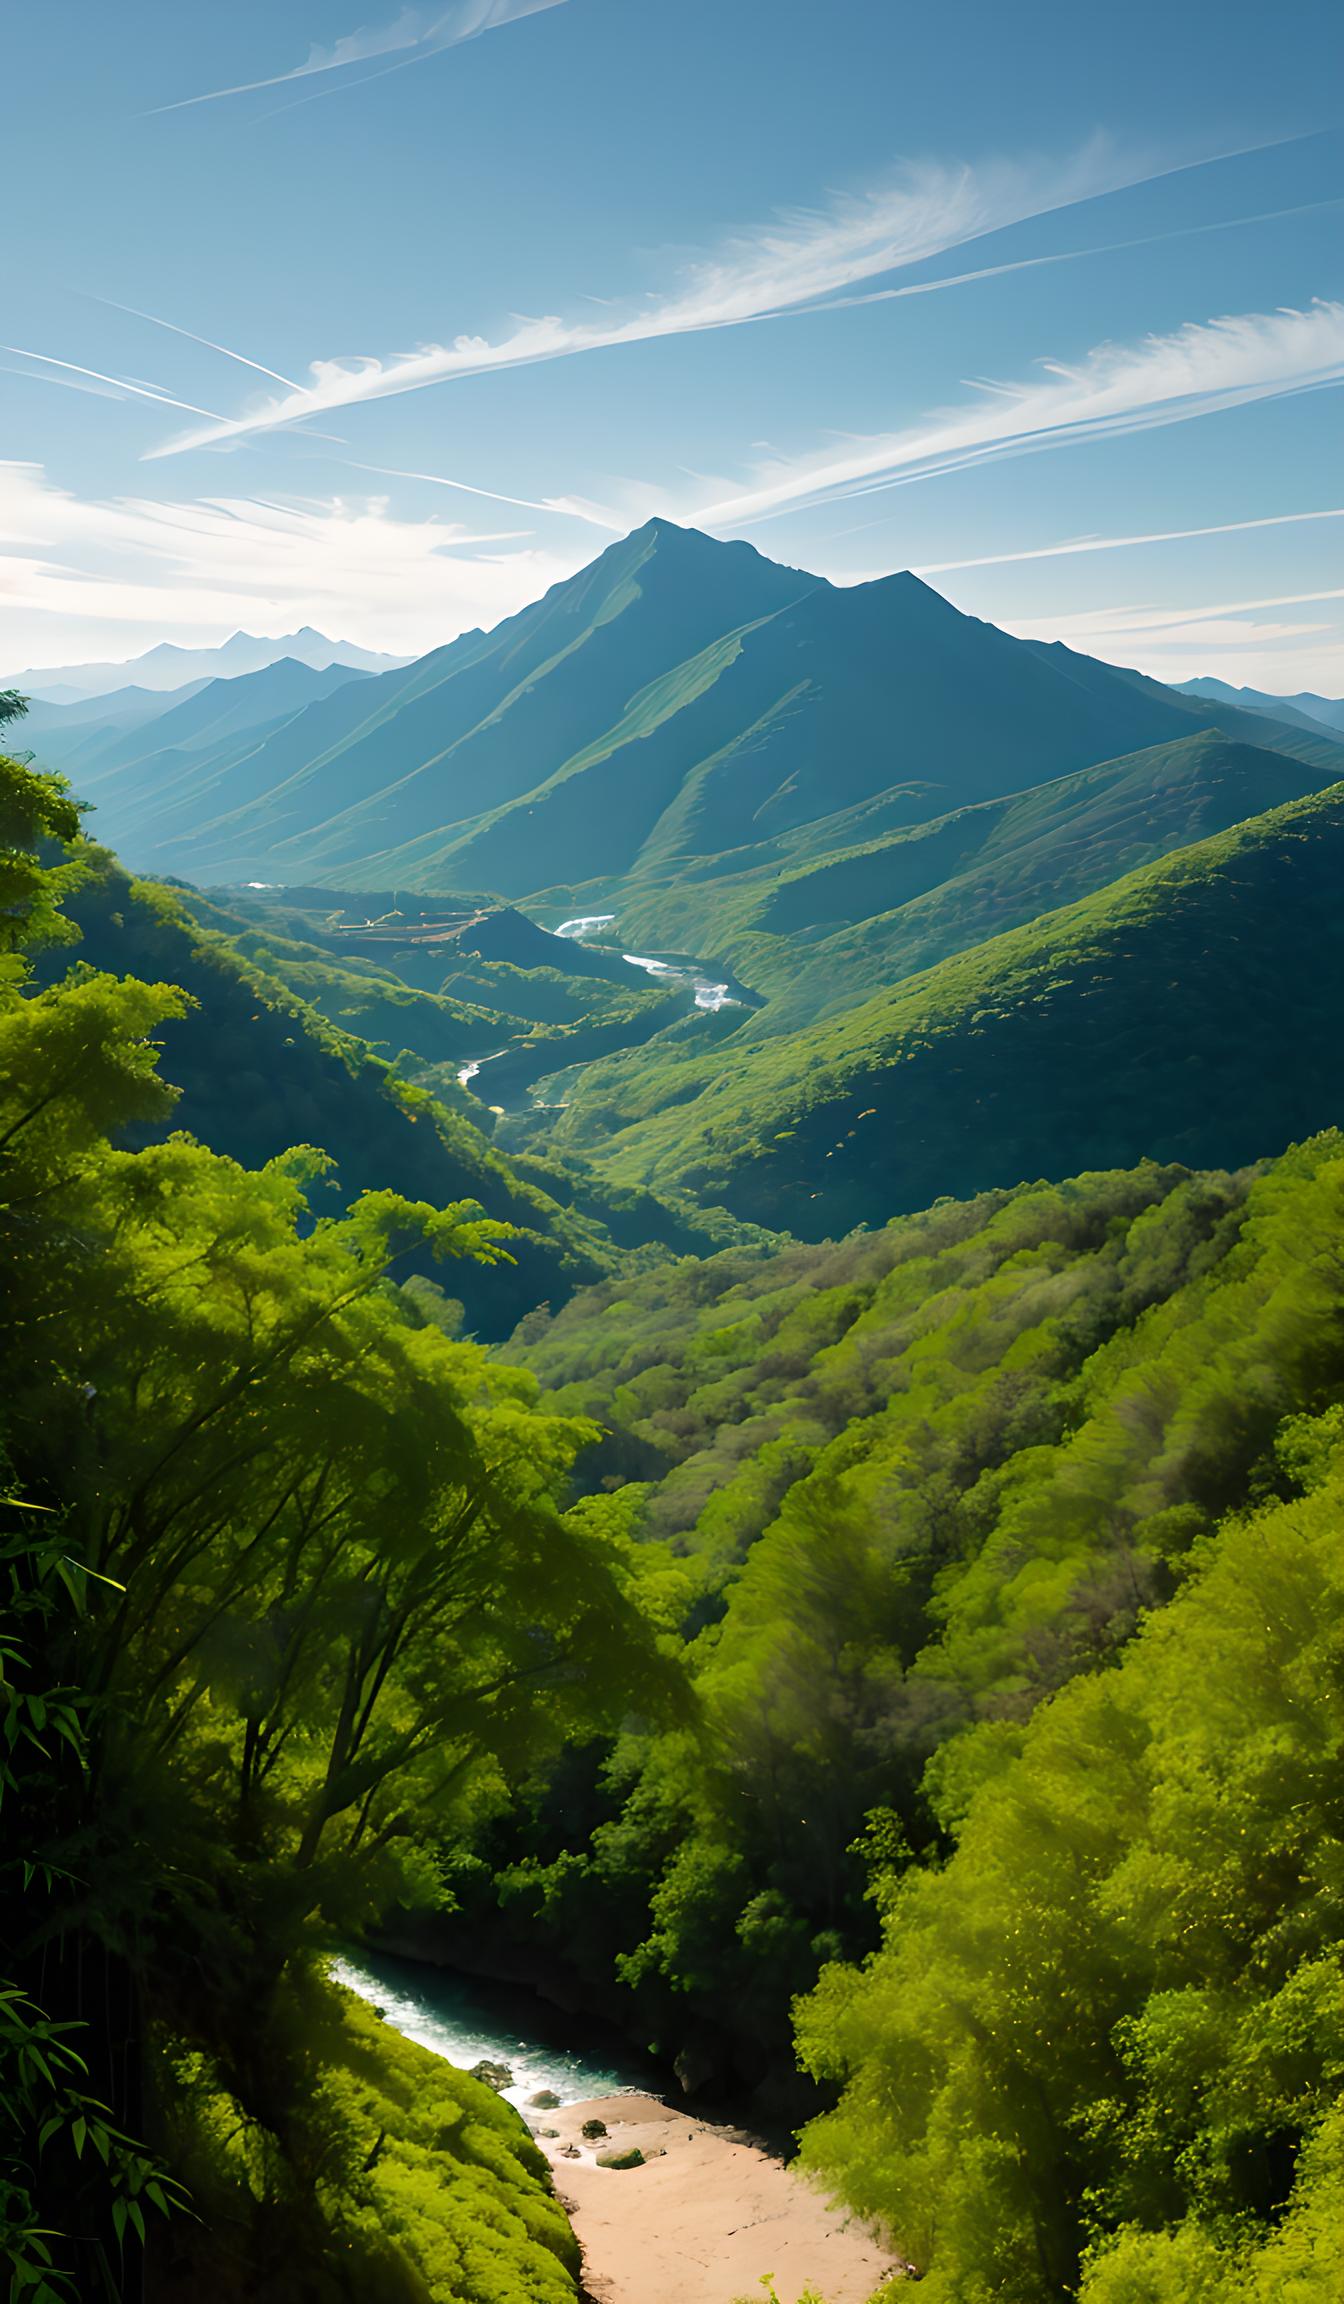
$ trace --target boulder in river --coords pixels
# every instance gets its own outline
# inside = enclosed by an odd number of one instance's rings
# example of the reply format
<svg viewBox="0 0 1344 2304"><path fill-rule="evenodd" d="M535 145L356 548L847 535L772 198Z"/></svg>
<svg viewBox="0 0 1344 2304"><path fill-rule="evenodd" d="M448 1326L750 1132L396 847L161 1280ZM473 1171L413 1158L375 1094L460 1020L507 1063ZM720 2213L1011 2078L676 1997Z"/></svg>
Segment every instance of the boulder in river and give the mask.
<svg viewBox="0 0 1344 2304"><path fill-rule="evenodd" d="M559 2108L561 2100L553 2090L543 2089L528 2100L529 2109L552 2110Z"/></svg>
<svg viewBox="0 0 1344 2304"><path fill-rule="evenodd" d="M508 2065L489 2059L483 2059L471 2068L470 2076L500 2091L514 2084L514 2076Z"/></svg>

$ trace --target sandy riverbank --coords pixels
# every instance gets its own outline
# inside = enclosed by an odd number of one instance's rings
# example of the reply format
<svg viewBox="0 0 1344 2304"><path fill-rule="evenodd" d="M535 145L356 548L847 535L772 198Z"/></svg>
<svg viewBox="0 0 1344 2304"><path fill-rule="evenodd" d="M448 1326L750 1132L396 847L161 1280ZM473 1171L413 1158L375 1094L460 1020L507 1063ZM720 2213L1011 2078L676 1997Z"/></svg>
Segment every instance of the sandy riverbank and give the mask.
<svg viewBox="0 0 1344 2304"><path fill-rule="evenodd" d="M762 2274L773 2274L781 2304L797 2304L809 2283L828 2304L865 2304L893 2264L857 2222L829 2207L823 2195L737 2132L708 2124L651 2096L616 2095L526 2114L534 2128L557 2131L537 2138L553 2164L556 2186L584 2251L586 2283L594 2304L735 2304L738 2298L760 2299ZM600 2166L597 2155L634 2148L645 2153L645 2165L621 2171ZM609 2135L594 2143L581 2136L584 2121L604 2120ZM580 2158L566 2157L565 2147L577 2148Z"/></svg>

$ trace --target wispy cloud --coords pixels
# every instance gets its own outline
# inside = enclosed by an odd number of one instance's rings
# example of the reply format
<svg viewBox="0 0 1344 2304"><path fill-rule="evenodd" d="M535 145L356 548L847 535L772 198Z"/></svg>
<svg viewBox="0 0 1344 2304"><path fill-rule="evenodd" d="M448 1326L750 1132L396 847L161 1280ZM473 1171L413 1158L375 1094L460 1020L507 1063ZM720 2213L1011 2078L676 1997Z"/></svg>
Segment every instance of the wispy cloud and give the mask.
<svg viewBox="0 0 1344 2304"><path fill-rule="evenodd" d="M980 397L959 408L937 411L914 427L772 462L758 469L750 484L695 507L692 516L705 526L732 528L1001 458L1175 423L1238 406L1344 380L1344 303L1319 299L1306 309L1220 317L1130 345L1102 344L1075 365L1048 359L1028 383L981 383Z"/></svg>
<svg viewBox="0 0 1344 2304"><path fill-rule="evenodd" d="M303 622L400 653L421 652L479 624L490 625L523 606L583 558L542 551L517 529L476 532L453 522L394 517L384 497L269 500L232 496L165 502L133 497L83 498L55 485L37 465L0 462L0 604L12 663L66 661L82 644L80 633L124 636L127 653L161 638L219 637L239 627L282 633Z"/></svg>
<svg viewBox="0 0 1344 2304"><path fill-rule="evenodd" d="M92 301L147 323L219 354L238 365L245 367L291 390L299 389L293 380L240 352L155 314L102 297L93 297Z"/></svg>
<svg viewBox="0 0 1344 2304"><path fill-rule="evenodd" d="M1051 637L1069 640L1072 633L1084 628L1091 633L1159 635L1179 627L1237 616L1344 600L1344 587L1335 586L1284 594L1227 600L1209 604L1180 606L1141 604L1077 612L1057 612L1033 620L1048 628Z"/></svg>
<svg viewBox="0 0 1344 2304"><path fill-rule="evenodd" d="M515 21L563 4L565 0L461 0L446 10L403 8L396 18L384 24L362 27L327 46L313 44L305 62L281 72L206 91L153 108L148 117L281 87L394 57L404 64L421 61Z"/></svg>
<svg viewBox="0 0 1344 2304"><path fill-rule="evenodd" d="M350 469L384 477L409 480L440 487L476 498L551 515L574 519L612 534L624 534L628 524L591 500L570 496L526 499L447 476L422 471L361 462L351 459L340 459Z"/></svg>
<svg viewBox="0 0 1344 2304"><path fill-rule="evenodd" d="M924 577L974 569L1012 565L1076 555L1098 553L1317 522L1344 519L1344 508L1325 508L1173 530L1104 536L1088 536L1046 546L918 565L912 572Z"/></svg>
<svg viewBox="0 0 1344 2304"><path fill-rule="evenodd" d="M690 262L672 292L648 297L623 316L604 305L576 320L553 315L520 320L499 339L465 335L384 359L372 356L317 361L311 365L311 383L207 429L190 432L149 451L151 458L224 443L299 422L307 417L490 372L664 338L753 323L812 307L861 281L919 264L1027 218L1048 214L1159 175L1180 172L1122 159L1105 139L1095 139L1072 157L1056 163L999 162L977 168L911 163L878 189L835 199L819 211L793 213L757 231L732 238L716 254Z"/></svg>
<svg viewBox="0 0 1344 2304"><path fill-rule="evenodd" d="M1021 637L1062 642L1074 649L1123 666L1137 665L1159 679L1171 681L1198 675L1219 658L1240 681L1279 692L1312 683L1336 693L1339 656L1339 602L1344 601L1344 586L1183 606L1145 604L1002 617L1004 627ZM1313 607L1318 613L1310 621L1274 612Z"/></svg>
<svg viewBox="0 0 1344 2304"><path fill-rule="evenodd" d="M853 309L928 295L1038 269L1073 263L1101 256L1122 253L1298 217L1344 206L1344 197L1334 196L1326 199L1208 221L1124 239L1047 252L919 282L905 283L853 295L831 297L819 306L802 308L808 311Z"/></svg>
<svg viewBox="0 0 1344 2304"><path fill-rule="evenodd" d="M34 380L57 383L72 379L86 379L93 386L102 388L104 396L139 398L163 407L212 418L213 412L169 394L166 390L140 381L103 372L35 350L0 343L0 352L33 364L32 371L16 371L30 374ZM45 370L58 371L55 375L42 375Z"/></svg>

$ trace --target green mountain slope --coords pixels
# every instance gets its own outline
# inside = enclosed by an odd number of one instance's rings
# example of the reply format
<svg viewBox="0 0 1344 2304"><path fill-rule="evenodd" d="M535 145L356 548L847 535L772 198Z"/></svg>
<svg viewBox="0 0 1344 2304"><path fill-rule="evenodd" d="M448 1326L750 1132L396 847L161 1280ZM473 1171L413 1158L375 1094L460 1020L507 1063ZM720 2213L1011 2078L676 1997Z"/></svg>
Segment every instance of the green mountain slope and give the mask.
<svg viewBox="0 0 1344 2304"><path fill-rule="evenodd" d="M1159 746L921 824L844 843L845 819L837 816L816 829L823 840L836 843L817 860L764 864L743 875L680 883L622 907L622 929L637 937L661 922L678 942L718 954L770 1000L745 1029L748 1037L771 1034L857 1000L1002 931L1099 890L1123 874L1261 812L1322 788L1331 779L1317 769L1210 731ZM861 830L867 810L855 810L848 822Z"/></svg>
<svg viewBox="0 0 1344 2304"><path fill-rule="evenodd" d="M771 564L745 545L721 545L656 521L608 550L598 561L490 634L469 634L404 671L384 675L338 709L331 701L257 750L219 798L218 815L162 854L181 870L240 878L261 858L269 878L336 876L344 866L361 868L413 837L456 823L530 789L619 720L631 696L745 620L772 610L820 580ZM398 875L406 885L442 885L432 874Z"/></svg>
<svg viewBox="0 0 1344 2304"><path fill-rule="evenodd" d="M662 715L649 727L637 716L595 755L578 761L439 855L439 865L515 893L553 881L666 878L689 865L805 824L880 793L890 794L911 822L1171 733L1182 724L1179 710L1137 695L1120 683L1091 695L1006 635L965 617L913 576L901 575L845 591L822 585L684 671L679 685L657 699Z"/></svg>
<svg viewBox="0 0 1344 2304"><path fill-rule="evenodd" d="M1344 920L1337 897L1344 863L1344 788L1336 786L1160 860L1084 901L952 958L853 1010L776 1042L741 1048L719 1070L704 1056L661 1069L644 1059L625 1092L581 1097L562 1118L561 1141L603 1143L603 1167L624 1181L676 1180L710 1200L813 1237L997 1184L1149 1156L1205 1164L1243 1161L1334 1121L1344 1105L1337 1009L1344 992Z"/></svg>

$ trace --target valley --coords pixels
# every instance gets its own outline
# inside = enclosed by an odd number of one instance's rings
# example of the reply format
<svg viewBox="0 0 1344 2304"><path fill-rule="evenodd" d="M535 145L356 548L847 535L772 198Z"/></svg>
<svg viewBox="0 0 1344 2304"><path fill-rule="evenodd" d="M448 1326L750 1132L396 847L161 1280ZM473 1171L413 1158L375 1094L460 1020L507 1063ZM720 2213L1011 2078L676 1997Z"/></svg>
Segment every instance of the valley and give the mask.
<svg viewBox="0 0 1344 2304"><path fill-rule="evenodd" d="M1132 2304L1126 2261L1160 2258L1175 2200L1204 2262L1265 2300L1331 2214L1332 2019L1315 2008L1336 1925L1327 1765L1342 1734L1331 1668L1344 1300L1340 1263L1343 740L1318 710L1183 691L967 619L914 577L845 589L656 520L497 629L393 667L292 661L33 714L89 812L43 767L12 760L14 961L5 992L10 1426L18 1498L77 1520L100 1592L49 1634L52 1673L96 1672L116 1696L97 1814L113 1842L153 1800L152 1973L112 1950L154 2010L154 2133L199 2205L200 2233L174 2219L169 2298L210 2283L214 2233L236 2232L250 2298L283 2304L291 2244L457 2304L661 2304L664 2291L730 2304L771 2274L780 2303L864 2304L917 2271L935 2295ZM1272 2201L1237 2139L1281 2134L1280 2082L1238 2067L1235 2027L1199 2052L1237 2120L1170 2077L1163 2026L1197 2021L1210 1978L1250 2025L1292 2040L1297 2129ZM1207 1845L1226 1798L1240 1818L1220 1871L1185 1861L1183 1815ZM96 1927L118 1946L142 1892L111 1867ZM169 1924L178 1844L199 1868L201 1921ZM68 1835L90 1829L79 1770L56 1785L36 1772Z"/></svg>
<svg viewBox="0 0 1344 2304"><path fill-rule="evenodd" d="M1336 501L1344 369L1340 8L803 5L764 0L247 0L228 8L17 4L0 12L8 238L0 301L0 2299L10 2304L977 2304L1342 2304L1344 2287L1344 501Z"/></svg>

